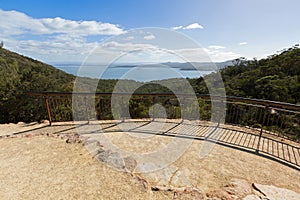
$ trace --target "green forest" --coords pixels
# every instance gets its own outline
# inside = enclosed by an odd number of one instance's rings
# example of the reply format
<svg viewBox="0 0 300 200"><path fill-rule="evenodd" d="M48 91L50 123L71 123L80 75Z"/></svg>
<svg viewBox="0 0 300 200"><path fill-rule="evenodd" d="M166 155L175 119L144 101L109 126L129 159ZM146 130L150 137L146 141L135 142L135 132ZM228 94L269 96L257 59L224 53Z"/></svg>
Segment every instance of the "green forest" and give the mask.
<svg viewBox="0 0 300 200"><path fill-rule="evenodd" d="M27 92L73 92L73 84L76 78L75 76L68 74L54 67L36 60L26 57L0 47L0 106L1 110L0 117L0 123L15 123L21 121L27 122L34 121L38 121L46 118L45 112L41 112L41 109L45 109L39 99L33 96L29 96ZM234 96L286 102L294 104L300 104L300 48L296 45L288 49L283 50L279 53L260 60L255 59L249 60L242 58L234 60L233 65L224 68L220 70L225 86L227 96ZM79 78L85 85L85 89L98 83L97 92L112 92L114 87L118 80L100 80L88 78ZM137 90L136 93L171 93L168 89L159 85L160 81L150 82ZM190 83L197 94L208 94L208 90L206 86L205 79L217 75L213 73L204 78L202 77L195 79L187 79ZM127 80L123 80L123 86L135 84L137 88L143 83ZM177 86L179 90L183 86L179 84L177 79L168 80L168 82Z"/></svg>
<svg viewBox="0 0 300 200"><path fill-rule="evenodd" d="M300 50L297 44L293 47L288 49L282 50L280 54L272 55L265 59L257 60L258 59L248 60L242 58L234 60L234 65L226 67L220 70L221 75L223 79L227 96L232 96L252 98L269 100L292 103L295 104L300 104ZM208 94L204 79L202 77L198 79L191 79L190 81L196 92L202 94ZM213 72L212 74L206 76L214 76Z"/></svg>

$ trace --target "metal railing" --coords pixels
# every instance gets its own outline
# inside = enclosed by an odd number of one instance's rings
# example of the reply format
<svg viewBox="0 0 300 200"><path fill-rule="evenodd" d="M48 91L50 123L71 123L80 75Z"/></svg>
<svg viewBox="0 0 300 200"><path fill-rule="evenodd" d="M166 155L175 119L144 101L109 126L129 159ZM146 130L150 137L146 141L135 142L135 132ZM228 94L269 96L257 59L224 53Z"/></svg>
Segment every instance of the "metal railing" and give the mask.
<svg viewBox="0 0 300 200"><path fill-rule="evenodd" d="M212 115L211 108L212 102L223 102L226 106L225 124L229 124L250 129L262 136L262 134L270 134L276 136L285 138L293 141L300 142L300 106L292 104L272 101L235 97L223 97L204 95L197 95L197 101L187 109L193 110L193 106L199 106L200 114L200 120L206 121L210 121ZM101 120L114 119L111 109L111 101L112 93L68 93L46 92L29 92L28 95L44 98L45 105L48 119L50 123L60 121L70 121L74 120L72 108L76 107L77 120ZM136 94L116 93L112 94L119 96L121 100L120 104L122 104L122 97L130 96L129 108L130 116L119 116L120 119L129 118L150 118L149 114L149 110L153 104L161 104L166 110L167 118L171 119L182 118L180 105L176 95L172 94ZM181 94L186 99L193 97L189 95ZM89 104L92 98L93 104ZM73 101L75 96L76 101Z"/></svg>

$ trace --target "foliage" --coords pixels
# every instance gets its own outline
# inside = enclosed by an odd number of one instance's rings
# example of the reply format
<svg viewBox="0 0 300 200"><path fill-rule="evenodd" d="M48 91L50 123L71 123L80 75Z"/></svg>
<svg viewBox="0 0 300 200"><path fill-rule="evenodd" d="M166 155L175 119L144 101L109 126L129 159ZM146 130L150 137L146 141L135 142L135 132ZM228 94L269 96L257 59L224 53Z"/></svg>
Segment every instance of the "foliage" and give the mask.
<svg viewBox="0 0 300 200"><path fill-rule="evenodd" d="M235 65L227 67L221 70L221 74L225 84L227 96L238 96L252 98L263 99L300 104L300 98L300 50L297 45L294 47L284 51L280 54L271 56L266 59L256 60L256 59L248 61L244 60L235 64Z"/></svg>
<svg viewBox="0 0 300 200"><path fill-rule="evenodd" d="M28 91L72 91L72 83L75 77L66 73L51 66L24 56L19 55L2 48L0 51L0 106L1 110L0 117L0 123L24 121L26 122L38 120L45 118L45 113L41 114L41 104L36 101L40 100L28 96L25 92Z"/></svg>
<svg viewBox="0 0 300 200"><path fill-rule="evenodd" d="M71 92L73 88L73 83L76 77L46 64L18 54L14 53L2 48L0 51L0 123L16 122L23 121L27 122L40 120L46 118L44 103L44 99L39 99L35 97L30 97L25 93L29 91L48 92ZM286 102L300 104L300 50L297 45L293 47L282 51L280 54L271 56L265 59L257 60L247 60L243 58L236 59L231 66L226 67L220 70L228 96L237 96ZM101 80L86 78L78 78L82 82L84 87L83 91L95 92L93 85L98 84L96 92L112 92L117 83L122 85L122 89L118 92L131 92L132 87L138 88L134 93L171 93L170 87L174 91L184 91L186 85L180 83L181 79L172 79L157 81L153 81L146 84L130 80ZM162 99L156 100L146 98L139 102L131 100L129 106L131 107L130 114L135 118L148 116L149 110L154 103L159 104L165 107L169 118L176 118L180 117L180 106L175 98L168 101ZM187 79L194 89L197 94L210 94L207 88L208 80L214 80L215 73L210 74L196 79ZM95 103L100 112L96 114L98 118L113 118L110 109L110 99L101 99ZM52 112L62 112L68 121L72 117L70 104L63 104L58 107ZM205 119L210 119L210 113L206 111L210 105L200 100L199 103L202 117ZM212 85L216 90L220 89L220 83ZM58 116L54 116L55 119L63 120ZM252 124L259 124L259 122L253 121Z"/></svg>

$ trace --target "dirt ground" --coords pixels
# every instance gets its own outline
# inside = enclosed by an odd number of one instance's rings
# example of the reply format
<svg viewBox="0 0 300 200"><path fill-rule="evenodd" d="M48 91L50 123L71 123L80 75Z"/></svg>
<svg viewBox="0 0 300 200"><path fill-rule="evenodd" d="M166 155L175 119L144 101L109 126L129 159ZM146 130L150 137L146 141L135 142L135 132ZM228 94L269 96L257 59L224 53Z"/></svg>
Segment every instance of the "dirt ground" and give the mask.
<svg viewBox="0 0 300 200"><path fill-rule="evenodd" d="M96 199L166 199L171 198L171 194L157 193L148 192L144 189L143 185L129 174L123 172L117 171L93 158L85 148L80 144L66 144L65 141L58 138L53 138L45 136L34 136L36 137L10 138L0 139L0 199Z"/></svg>
<svg viewBox="0 0 300 200"><path fill-rule="evenodd" d="M204 191L207 192L218 189L227 184L234 178L244 179L251 183L259 183L269 185L274 185L278 187L286 188L300 193L300 171L289 167L272 160L253 154L218 145L214 145L212 151L206 156L202 158L199 155L202 147L205 145L203 141L195 140L181 157L163 169L148 173L140 173L154 185L170 185L176 187L195 187L200 188ZM139 143L135 141L139 139L130 137L125 133L109 133L107 137L110 137L114 144L123 149L134 152L139 152L151 151L156 146L158 148L170 142L170 138L161 136L156 136L152 138L143 139L144 147L141 142ZM170 153L170 155L166 154L165 156L172 156ZM122 141L129 141L125 143Z"/></svg>
<svg viewBox="0 0 300 200"><path fill-rule="evenodd" d="M249 153L215 144L211 152L203 158L199 158L199 151L203 145L203 141L194 141L182 156L162 169L153 172L129 174L116 169L95 159L87 149L81 144L76 143L68 144L60 133L74 133L73 127L69 125L58 124L57 126L49 127L45 124L36 124L26 125L21 123L18 125L0 125L0 135L5 135L13 133L21 133L14 136L0 138L0 199L174 199L174 194L170 192L158 192L147 189L143 183L144 178L151 186L182 187L191 187L198 188L205 193L222 188L233 178L238 178L246 180L250 183L257 183L285 188L300 193L300 171L289 167L272 160ZM161 148L171 141L169 137L156 136L138 138L126 133L104 133L116 145L125 150L137 152L153 151L154 147ZM142 139L143 142L136 142Z"/></svg>

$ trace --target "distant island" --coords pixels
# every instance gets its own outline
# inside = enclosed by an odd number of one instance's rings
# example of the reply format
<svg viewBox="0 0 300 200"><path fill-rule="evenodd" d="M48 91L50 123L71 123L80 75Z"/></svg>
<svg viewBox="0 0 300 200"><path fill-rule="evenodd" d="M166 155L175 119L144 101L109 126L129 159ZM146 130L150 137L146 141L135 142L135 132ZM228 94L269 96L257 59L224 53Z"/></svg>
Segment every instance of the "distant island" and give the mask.
<svg viewBox="0 0 300 200"><path fill-rule="evenodd" d="M54 63L54 66L66 72L77 76L79 70L85 68L85 73L83 73L79 76L83 76L91 78L99 78L98 76L99 68L106 68L104 73L102 74L101 79L126 79L126 73L133 71L135 75L130 77L132 80L145 82L155 80L160 80L174 78L197 78L206 75L210 73L221 69L227 66L233 65L233 61L228 61L224 62L220 62L216 63L210 62L187 62L183 63L177 62L155 63L114 63L108 66L104 65L105 64L86 63L81 67L81 63ZM157 72L158 70L162 70L158 77Z"/></svg>

